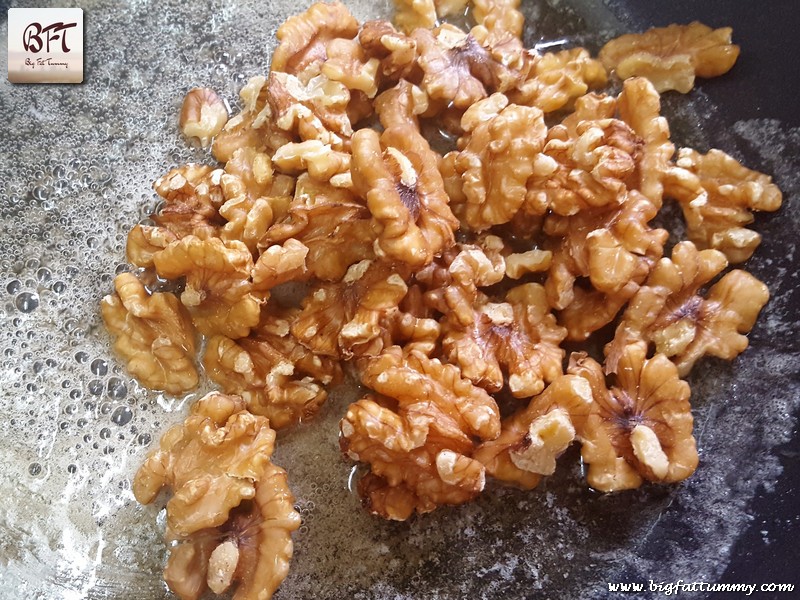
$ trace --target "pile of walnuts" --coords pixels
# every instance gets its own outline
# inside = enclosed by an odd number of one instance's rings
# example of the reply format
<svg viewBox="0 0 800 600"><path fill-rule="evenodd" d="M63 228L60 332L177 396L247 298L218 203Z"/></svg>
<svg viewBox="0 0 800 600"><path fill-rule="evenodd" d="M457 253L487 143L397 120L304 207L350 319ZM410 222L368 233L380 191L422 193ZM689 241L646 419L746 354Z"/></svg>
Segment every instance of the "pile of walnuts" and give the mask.
<svg viewBox="0 0 800 600"><path fill-rule="evenodd" d="M690 91L695 80L730 70L738 54L727 29L677 25L612 40L595 60L582 47L542 54L523 47L519 0L475 0L469 32L445 22L446 15L464 13L465 1L397 0L396 26L383 19L359 24L342 3L316 4L281 25L269 75L253 77L241 91L241 112L229 119L222 100L210 89L190 90L179 119L184 134L210 146L219 166L184 165L155 181L161 207L128 235L127 255L137 270L119 275L102 305L103 317L130 372L148 387L182 395L200 383L199 364L224 393L200 399L185 423L169 431L137 475L133 488L139 501L151 502L162 485L174 490L167 507L171 556L164 576L178 596L197 599L208 588L219 594L239 580L236 598L261 598L256 588L272 592L284 576L297 520L283 472L269 462L276 430L313 417L348 367L369 391L348 408L339 426L343 454L370 467L357 487L368 511L396 521L479 496L488 477L529 489L554 472L558 456L575 440L581 444L589 485L606 492L686 479L697 466L688 384L682 379L705 354L731 360L746 348L748 333L769 296L765 285L743 270L721 271L750 257L761 238L748 227L754 212L778 210L782 195L769 177L749 170L721 151L674 150L667 121L660 113L659 90ZM669 232L650 225L666 201L679 202L689 238L665 252ZM581 342L615 322L603 357L564 351L564 341ZM298 305L283 305L271 291L288 282L302 282L306 291ZM428 134L437 128L458 141L442 156ZM622 81L619 94L589 92L606 85L613 69ZM150 283L165 280L173 291L157 291Z"/></svg>

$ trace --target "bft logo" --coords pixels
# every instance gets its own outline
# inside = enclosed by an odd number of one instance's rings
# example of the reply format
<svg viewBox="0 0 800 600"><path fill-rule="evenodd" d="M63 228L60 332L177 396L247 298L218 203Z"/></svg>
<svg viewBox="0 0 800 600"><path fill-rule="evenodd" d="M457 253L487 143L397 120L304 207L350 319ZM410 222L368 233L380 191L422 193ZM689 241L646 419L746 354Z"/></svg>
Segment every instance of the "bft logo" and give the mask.
<svg viewBox="0 0 800 600"><path fill-rule="evenodd" d="M80 83L83 79L83 10L78 8L35 8L29 9L13 8L8 10L9 35L8 40L8 80L14 83Z"/></svg>

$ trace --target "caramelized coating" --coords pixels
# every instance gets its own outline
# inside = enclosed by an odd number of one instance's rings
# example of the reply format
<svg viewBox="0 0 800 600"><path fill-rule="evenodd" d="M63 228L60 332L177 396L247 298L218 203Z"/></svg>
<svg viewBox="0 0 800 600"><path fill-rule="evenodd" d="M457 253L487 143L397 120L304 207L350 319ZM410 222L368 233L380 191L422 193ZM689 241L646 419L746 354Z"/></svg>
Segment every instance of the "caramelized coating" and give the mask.
<svg viewBox="0 0 800 600"><path fill-rule="evenodd" d="M472 457L484 464L488 474L499 480L528 489L536 488L542 476L554 474L557 459L576 437L581 437L588 416L593 410L593 400L591 388L584 378L573 375L564 375L558 377L540 394L531 399L527 406L502 421L502 432L498 438L480 443Z"/></svg>
<svg viewBox="0 0 800 600"><path fill-rule="evenodd" d="M531 283L516 287L508 292L503 303L485 303L475 307L473 323L466 327L448 314L445 318L443 328L444 332L443 349L446 359L460 367L464 377L491 392L502 390L506 378L511 395L518 398L530 397L541 392L547 382L552 381L562 374L563 351L559 346L566 336L566 329L557 325L555 317L550 311L544 288L540 284Z"/></svg>
<svg viewBox="0 0 800 600"><path fill-rule="evenodd" d="M258 151L272 154L276 149L293 140L286 132L277 127L271 113L271 109L267 100L267 78L263 76L251 77L239 93L242 105L242 111L228 121L221 132L215 137L212 146L212 153L217 160L224 163L229 161L237 150L244 148L251 148Z"/></svg>
<svg viewBox="0 0 800 600"><path fill-rule="evenodd" d="M298 180L294 198L288 209L287 218L271 227L261 241L262 249L273 243L281 243L293 238L308 248L306 266L310 273L319 279L327 281L340 281L350 266L362 260L374 258L373 243L375 239L368 208L347 190L339 189L312 179L307 175L301 175Z"/></svg>
<svg viewBox="0 0 800 600"><path fill-rule="evenodd" d="M438 27L434 30L424 29L416 29L410 36L416 41L419 65L423 73L421 86L431 99L453 104L457 108L463 110L495 91L504 92L516 87L524 76L518 70L510 68L496 58L472 36L455 27L446 24Z"/></svg>
<svg viewBox="0 0 800 600"><path fill-rule="evenodd" d="M469 457L474 445L471 436L490 440L500 433L499 411L493 399L484 391L462 378L457 367L443 364L414 350L406 353L396 346L386 350L382 355L362 362L362 382L387 397L369 396L350 406L340 425L342 451L352 459L369 463L371 472L359 484L359 492L368 510L387 518L403 521L415 512L429 512L439 505L463 503L473 498L483 489L485 480L483 465Z"/></svg>
<svg viewBox="0 0 800 600"><path fill-rule="evenodd" d="M649 80L642 78L633 78L625 81L617 103L621 119L626 122L641 139L642 143L638 166L638 182L635 187L651 201L657 208L661 207L664 188L663 183L664 178L671 165L670 161L674 153L674 146L670 141L670 132L667 120L660 115L660 96Z"/></svg>
<svg viewBox="0 0 800 600"><path fill-rule="evenodd" d="M434 153L417 128L411 125L399 125L384 131L382 135L370 129L359 130L352 138L353 162L352 173L355 190L365 199L373 218L374 227L378 233L375 249L377 255L418 267L430 263L434 256L454 243L454 232L459 225L448 205L448 199L438 167L438 154Z"/></svg>
<svg viewBox="0 0 800 600"><path fill-rule="evenodd" d="M714 30L703 24L695 21L687 25L671 25L660 28L653 28L641 34L626 34L608 42L600 51L599 58L609 70L613 69L621 80L634 76L642 76L650 80L658 91L676 90L683 94L689 92L694 86L695 76L706 78L722 75L732 68L739 55L739 47L731 43L732 28L727 27Z"/></svg>
<svg viewBox="0 0 800 600"><path fill-rule="evenodd" d="M670 170L667 176L667 194L679 201L686 221L688 237L700 248L712 248L722 251L731 263L743 262L751 256L761 241L761 235L745 227L754 220L753 211L777 211L782 204L782 193L769 176L746 168L733 158L722 151L713 149L704 155L690 149L680 149L676 167Z"/></svg>
<svg viewBox="0 0 800 600"><path fill-rule="evenodd" d="M219 334L234 338L243 337L259 322L260 302L251 294L252 288L250 277L253 266L252 255L244 243L237 241L225 241L215 238L205 240L192 236L187 236L156 255L154 261L157 273L166 279L186 278L185 288L180 296L182 303L188 308L197 329L205 335Z"/></svg>
<svg viewBox="0 0 800 600"><path fill-rule="evenodd" d="M537 55L529 61L527 78L509 93L510 100L516 104L534 106L548 113L567 107L575 99L587 93L590 88L603 87L607 82L607 74L602 64L591 57L586 49L578 47L557 52Z"/></svg>
<svg viewBox="0 0 800 600"><path fill-rule="evenodd" d="M606 492L635 488L641 485L643 479L656 482L674 483L687 478L693 473L698 463L696 444L692 434L693 420L689 399L690 392L688 384L679 378L676 366L661 353L648 360L643 345L635 344L626 347L622 352L616 374L616 385L607 388L602 366L584 354L572 354L568 372L586 378L591 386L594 403L594 409L585 422L581 436L583 461L589 464L587 479L592 488Z"/></svg>
<svg viewBox="0 0 800 600"><path fill-rule="evenodd" d="M272 71L269 76L267 91L267 101L270 108L270 115L277 127L291 135L296 135L303 141L314 140L338 150L345 148L353 130L347 111L351 96L346 86L323 75L316 76L304 83L292 74Z"/></svg>
<svg viewBox="0 0 800 600"><path fill-rule="evenodd" d="M549 215L545 221L545 233L559 240L554 248L552 263L545 286L549 304L560 311L559 320L567 328L569 340L584 340L592 332L609 323L645 280L656 261L661 258L668 233L661 229L651 229L648 223L657 212L652 202L637 192L631 190L619 204L582 211L571 217ZM586 290L575 284L578 277L587 277L594 289Z"/></svg>
<svg viewBox="0 0 800 600"><path fill-rule="evenodd" d="M618 327L614 340L606 348L606 372L616 372L625 349L630 343L643 342L647 345L654 344L656 352L671 358L677 366L680 376L686 376L696 361L706 354L731 361L747 347L748 341L744 334L750 331L762 307L766 304L769 295L766 286L748 273L740 270L731 271L710 288L706 299L699 295L699 290L720 273L728 265L723 253L712 249L700 251L690 242L681 242L674 247L671 259L664 258L655 266L646 283L633 298Z"/></svg>
<svg viewBox="0 0 800 600"><path fill-rule="evenodd" d="M303 84L320 73L321 67L327 58L327 46L330 41L338 38L349 39L355 38L359 29L359 24L342 2L336 1L331 3L318 2L314 4L303 13L290 17L278 28L277 35L279 43L272 56L271 71L276 72L283 72L297 76Z"/></svg>
<svg viewBox="0 0 800 600"><path fill-rule="evenodd" d="M107 329L116 339L114 349L126 360L128 371L148 388L162 390L172 394L182 394L196 387L199 379L194 362L196 348L192 324L187 310L174 295L167 293L156 293L149 295L141 282L132 273L122 273L115 278L114 284L116 293L103 298L101 305L102 316Z"/></svg>
<svg viewBox="0 0 800 600"><path fill-rule="evenodd" d="M460 122L466 134L459 142L460 152L449 154L445 161L452 161L452 174L447 188L460 184L461 189L457 196L463 196L463 205L458 207L458 214L470 229L478 231L510 221L526 200L528 178L550 170L552 161L541 155L547 133L542 112L536 108L511 105L503 94L496 94L469 107Z"/></svg>
<svg viewBox="0 0 800 600"><path fill-rule="evenodd" d="M292 336L290 330L299 313L299 309L284 309L270 304L262 313L260 322L247 337L235 340L222 336L210 337L203 361L206 371L211 379L219 384L226 393L238 394L244 399L250 412L268 417L273 427L281 428L312 417L327 398L324 386L341 380L341 369L336 361L324 356L318 356L305 348Z"/></svg>
<svg viewBox="0 0 800 600"><path fill-rule="evenodd" d="M285 472L270 462L275 436L266 419L248 413L241 398L212 393L195 402L185 422L172 428L162 437L159 449L151 453L134 478L133 489L136 499L145 504L152 502L162 487L171 488L172 496L167 505L167 540L171 542L169 559L163 575L171 590L183 600L196 600L209 588L216 594L222 593L236 580L239 584L233 597L237 600L268 600L286 576L292 552L291 532L300 526L300 517L293 507L294 500L288 488Z"/></svg>
<svg viewBox="0 0 800 600"><path fill-rule="evenodd" d="M319 284L312 289L302 302L302 311L291 327L292 334L306 347L319 356L350 357L356 346L366 344L384 334L380 325L383 316L396 309L406 293L407 287L403 275L393 265L376 261L365 260L350 266L342 281L335 283Z"/></svg>

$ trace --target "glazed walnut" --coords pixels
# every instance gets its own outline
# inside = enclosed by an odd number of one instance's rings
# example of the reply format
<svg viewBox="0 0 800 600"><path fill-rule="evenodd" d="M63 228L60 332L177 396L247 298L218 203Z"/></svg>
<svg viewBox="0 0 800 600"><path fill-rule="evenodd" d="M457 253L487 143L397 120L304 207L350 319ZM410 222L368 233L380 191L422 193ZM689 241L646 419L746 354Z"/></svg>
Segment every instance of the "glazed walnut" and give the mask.
<svg viewBox="0 0 800 600"><path fill-rule="evenodd" d="M156 272L162 277L169 279L186 278L185 287L180 296L182 303L188 308L197 329L205 335L219 334L234 338L246 336L252 327L258 323L261 302L251 293L252 287L250 277L253 266L252 255L244 243L237 241L224 241L217 238L203 240L194 236L187 236L156 255L154 261Z"/></svg>
<svg viewBox="0 0 800 600"><path fill-rule="evenodd" d="M443 364L416 351L405 353L397 346L363 364L362 381L385 396L369 396L350 406L340 425L342 451L352 459L369 463L371 472L359 482L359 492L367 509L389 519L405 520L415 512L428 512L440 505L464 503L483 491L485 478L483 465L468 456L475 446L471 436L487 439L495 438L500 432L499 412L493 398L461 377L457 367Z"/></svg>
<svg viewBox="0 0 800 600"><path fill-rule="evenodd" d="M303 13L289 18L278 28L277 35L279 43L272 56L271 70L275 72L283 72L297 76L303 84L319 74L322 65L327 58L326 44L337 38L352 39L358 34L359 24L342 3L337 1L330 3L319 2L314 4Z"/></svg>
<svg viewBox="0 0 800 600"><path fill-rule="evenodd" d="M467 136L460 140L460 152L449 154L444 162L452 162L452 169L442 167L446 174L453 173L448 178L448 189L460 184L461 190L455 193L456 199L463 195L463 203L457 210L459 215L472 230L479 231L511 220L526 200L528 179L544 170L549 171L552 161L541 155L547 133L542 112L536 108L510 105L503 94L495 94L469 107L460 123Z"/></svg>
<svg viewBox="0 0 800 600"><path fill-rule="evenodd" d="M678 155L677 166L667 173L667 194L679 201L686 221L688 237L700 248L712 248L722 251L732 263L744 262L751 256L761 241L761 235L745 227L754 220L753 211L774 211L781 207L782 193L769 176L746 168L733 158L722 151L712 149L705 156L691 149L681 149Z"/></svg>
<svg viewBox="0 0 800 600"><path fill-rule="evenodd" d="M475 307L473 322L466 327L448 314L444 321L443 352L448 361L458 365L466 378L491 392L501 391L506 380L511 394L518 398L530 397L541 392L546 382L552 381L561 374L564 352L559 346L566 336L566 330L558 325L548 305L544 289L541 285L530 283L513 288L506 295L504 303L486 302Z"/></svg>
<svg viewBox="0 0 800 600"><path fill-rule="evenodd" d="M454 243L454 230L459 226L448 205L448 199L438 167L438 155L430 149L428 143L415 127L406 125L386 129L381 136L372 129L360 129L352 138L353 163L352 170L354 188L367 202L378 236L374 246L377 255L418 267L430 263L434 256Z"/></svg>
<svg viewBox="0 0 800 600"><path fill-rule="evenodd" d="M292 336L290 329L299 314L299 309L285 309L271 304L262 313L260 322L247 337L235 340L222 336L210 337L203 361L207 373L212 380L220 384L225 392L238 394L243 397L250 412L268 417L273 428L281 428L312 417L326 399L327 393L324 386L341 380L341 371L336 361L324 356L318 356L306 349Z"/></svg>
<svg viewBox="0 0 800 600"><path fill-rule="evenodd" d="M616 384L608 388L602 366L584 354L572 354L568 372L586 378L591 386L594 402L592 411L586 420L581 436L583 461L589 464L587 480L593 488L606 492L635 488L641 485L643 479L650 481L672 483L685 479L693 473L698 463L696 444L692 434L693 420L689 399L690 392L688 384L679 378L677 368L668 358L661 354L646 359L646 349L636 343L622 350L616 376Z"/></svg>
<svg viewBox="0 0 800 600"><path fill-rule="evenodd" d="M661 28L653 28L641 34L626 34L608 42L600 51L599 58L608 69L614 69L621 80L634 76L642 76L650 80L658 91L676 90L682 93L688 93L694 86L695 76L706 78L722 75L732 68L739 55L739 47L731 43L732 28L727 27L714 30L698 22L693 22L688 25L672 25Z"/></svg>
<svg viewBox="0 0 800 600"><path fill-rule="evenodd" d="M220 132L228 120L228 111L222 99L212 90L208 88L194 88L185 95L180 114L179 125L181 132L188 138L197 138L203 147L208 146L212 138Z"/></svg>
<svg viewBox="0 0 800 600"><path fill-rule="evenodd" d="M288 208L287 217L270 228L261 241L262 249L293 238L308 248L306 267L315 277L327 281L340 281L350 266L362 260L374 258L373 243L375 239L368 208L347 190L339 189L313 179L306 175L301 175L298 180L294 198Z"/></svg>
<svg viewBox="0 0 800 600"><path fill-rule="evenodd" d="M307 272L306 260L309 250L302 242L290 238L282 245L275 244L268 247L261 252L251 272L253 286L253 290L257 292L264 292L286 282L304 280Z"/></svg>
<svg viewBox="0 0 800 600"><path fill-rule="evenodd" d="M732 360L748 346L748 340L744 334L750 331L761 309L768 301L768 291L765 285L746 272L739 270L729 272L710 288L705 299L699 293L700 288L706 285L728 265L723 253L712 249L700 251L690 242L681 242L674 247L671 259L664 258L655 266L646 283L632 299L618 326L614 340L606 348L606 372L617 372L625 349L630 343L654 344L656 352L671 358L676 363L680 376L686 376L699 358L706 355Z"/></svg>
<svg viewBox="0 0 800 600"><path fill-rule="evenodd" d="M638 192L629 191L620 204L582 211L571 217L549 215L545 221L545 232L553 238L553 259L545 286L549 304L560 311L559 320L568 330L568 340L584 340L592 332L609 323L645 280L656 261L661 258L668 231L652 228L647 224L658 212L652 202ZM594 289L587 290L576 284L577 278L587 277Z"/></svg>
<svg viewBox="0 0 800 600"><path fill-rule="evenodd" d="M320 284L311 289L302 303L303 310L292 325L292 334L305 346L318 355L336 357L352 355L355 347L366 344L383 335L381 327L382 317L397 308L407 291L407 287L404 276L393 265L370 260L365 260L351 266L340 283Z"/></svg>
<svg viewBox="0 0 800 600"><path fill-rule="evenodd" d="M576 438L581 438L588 415L593 411L592 389L584 378L573 375L563 375L554 380L542 393L531 399L528 405L503 421L501 433L498 438L484 442L477 447L473 457L485 465L488 474L501 481L511 483L526 489L536 488L542 476L552 475L556 467L556 460Z"/></svg>
<svg viewBox="0 0 800 600"><path fill-rule="evenodd" d="M601 63L591 57L584 48L573 48L553 53L546 53L530 59L531 66L527 69L527 78L514 89L509 91L509 98L516 104L534 106L548 113L567 107L575 99L587 93L588 89L605 86L607 79L607 74Z"/></svg>
<svg viewBox="0 0 800 600"><path fill-rule="evenodd" d="M234 598L238 600L269 599L286 576L292 553L291 533L300 526L300 517L293 507L293 498L288 488L284 471L270 463L275 436L266 419L248 413L241 398L212 392L195 403L185 422L172 428L162 437L159 448L150 454L133 480L133 491L139 503L150 504L163 486L170 488L173 496L167 503L167 540L170 544L170 556L163 574L170 588L181 600L197 600L208 589L217 594L225 592L234 580L238 582Z"/></svg>
<svg viewBox="0 0 800 600"><path fill-rule="evenodd" d="M144 385L153 389L164 390L172 394L182 394L196 387L199 380L194 362L196 350L193 327L187 310L173 294L165 293L148 294L142 283L131 273L123 273L114 278L115 294L104 297L101 304L102 316L108 330L116 339L114 348L127 362L128 371Z"/></svg>

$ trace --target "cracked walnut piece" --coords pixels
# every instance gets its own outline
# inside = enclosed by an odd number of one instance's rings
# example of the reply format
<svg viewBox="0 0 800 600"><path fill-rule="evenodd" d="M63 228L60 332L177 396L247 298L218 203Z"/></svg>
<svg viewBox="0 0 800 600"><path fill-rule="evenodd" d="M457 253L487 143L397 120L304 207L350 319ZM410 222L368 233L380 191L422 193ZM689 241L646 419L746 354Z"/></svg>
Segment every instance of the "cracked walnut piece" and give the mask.
<svg viewBox="0 0 800 600"><path fill-rule="evenodd" d="M162 277L169 279L186 277L185 287L180 296L181 302L188 308L197 329L205 335L219 334L234 338L246 336L259 319L260 301L252 294L251 271L253 267L252 255L244 243L237 241L224 241L218 238L203 240L193 236L188 236L169 246L154 257L156 271Z"/></svg>
<svg viewBox="0 0 800 600"><path fill-rule="evenodd" d="M777 211L782 203L782 193L769 176L746 168L733 158L720 150L713 149L704 155L690 149L681 149L678 154L677 166L668 171L666 181L667 194L679 201L686 221L688 237L699 247L721 250L732 264L742 262L751 257L761 240L761 235L745 227L754 220L753 211Z"/></svg>
<svg viewBox="0 0 800 600"><path fill-rule="evenodd" d="M352 172L354 188L366 200L379 236L375 243L375 251L378 256L403 262L414 267L421 267L431 262L433 257L454 243L454 233L459 223L451 212L441 175L438 169L438 154L431 150L427 142L416 127L409 124L389 128L380 135L372 129L361 129L352 138L353 165Z"/></svg>
<svg viewBox="0 0 800 600"><path fill-rule="evenodd" d="M661 353L647 360L646 349L635 343L622 351L616 374L616 385L609 388L601 365L583 353L572 353L567 373L581 376L589 381L594 399L593 410L587 418L581 435L583 460L589 464L587 479L590 485L599 491L608 492L639 487L644 479L655 482L673 483L688 478L697 467L698 459L695 441L692 433L693 419L689 402L690 390L688 384L679 378L676 366Z"/></svg>
<svg viewBox="0 0 800 600"><path fill-rule="evenodd" d="M659 92L675 90L681 93L688 93L694 86L695 76L706 78L722 75L731 69L739 56L739 47L731 43L732 28L727 27L714 30L698 22L693 22L688 25L671 25L660 28L653 28L641 34L626 34L608 42L600 51L599 58L608 69L614 69L621 80L634 76L643 76L650 80Z"/></svg>
<svg viewBox="0 0 800 600"><path fill-rule="evenodd" d="M531 399L528 406L503 421L501 433L498 438L484 442L478 446L473 457L485 465L488 474L499 480L517 485L525 489L534 489L544 475L552 475L556 467L556 460L576 438L580 438L587 418L592 409L593 398L590 386L584 378L573 375L565 375L557 378L540 394Z"/></svg>
<svg viewBox="0 0 800 600"><path fill-rule="evenodd" d="M340 425L342 451L352 459L369 463L371 472L358 483L359 494L370 511L389 519L406 520L413 512L424 513L444 504L460 504L473 498L484 489L485 478L483 465L469 457L474 447L471 435L487 440L496 437L500 430L499 410L490 395L461 377L458 369L413 350L407 353L397 346L386 350L381 356L366 360L363 366L362 381L385 396L368 396L350 406Z"/></svg>
<svg viewBox="0 0 800 600"><path fill-rule="evenodd" d="M115 350L126 359L128 371L148 388L162 390L172 394L182 394L198 386L199 377L194 363L195 355L195 333L187 310L172 293L154 293L149 295L143 284L132 273L122 273L115 278L115 294L104 297L101 304L102 317L108 330L116 339Z"/></svg>
<svg viewBox="0 0 800 600"><path fill-rule="evenodd" d="M476 304L473 322L466 327L448 315L443 324L443 352L448 361L460 366L464 377L491 392L497 392L503 388L505 374L511 395L518 398L530 397L541 392L545 385L562 374L564 351L559 346L566 336L566 330L558 325L548 305L544 288L540 284L530 283L513 288L506 294L505 302Z"/></svg>
<svg viewBox="0 0 800 600"><path fill-rule="evenodd" d="M705 299L698 294L699 289L708 283L728 265L723 253L712 249L698 251L691 242L681 242L673 248L671 259L664 258L655 266L646 283L633 297L620 322L614 339L606 348L606 372L616 371L626 346L632 343L654 344L656 352L671 358L677 364L679 376L687 376L696 361L706 354L730 361L743 351L749 343L746 336L769 297L767 287L747 272L739 270L729 272L710 288Z"/></svg>
<svg viewBox="0 0 800 600"><path fill-rule="evenodd" d="M203 147L207 147L213 137L222 130L228 119L228 111L222 99L212 90L208 88L194 88L188 92L183 101L179 119L179 126L183 134L188 138L197 138Z"/></svg>
<svg viewBox="0 0 800 600"><path fill-rule="evenodd" d="M203 360L206 371L211 379L221 385L225 392L242 395L250 412L268 417L272 426L277 429L311 418L326 399L327 393L323 386L341 380L341 370L337 362L328 357L316 355L305 348L291 335L290 328L300 311L296 309L285 309L269 304L264 310L258 326L246 337L235 340L222 336L214 336L209 341Z"/></svg>
<svg viewBox="0 0 800 600"><path fill-rule="evenodd" d="M167 539L170 543L170 555L163 575L171 590L183 600L197 600L208 589L219 595L227 590L233 581L238 581L234 600L268 600L286 576L292 553L291 533L300 526L300 516L293 508L294 500L287 484L285 472L270 462L275 436L266 419L248 413L241 398L212 392L195 403L184 423L174 426L162 437L159 448L150 454L133 479L133 493L142 504L151 504L162 487L169 487L173 493L167 504Z"/></svg>

